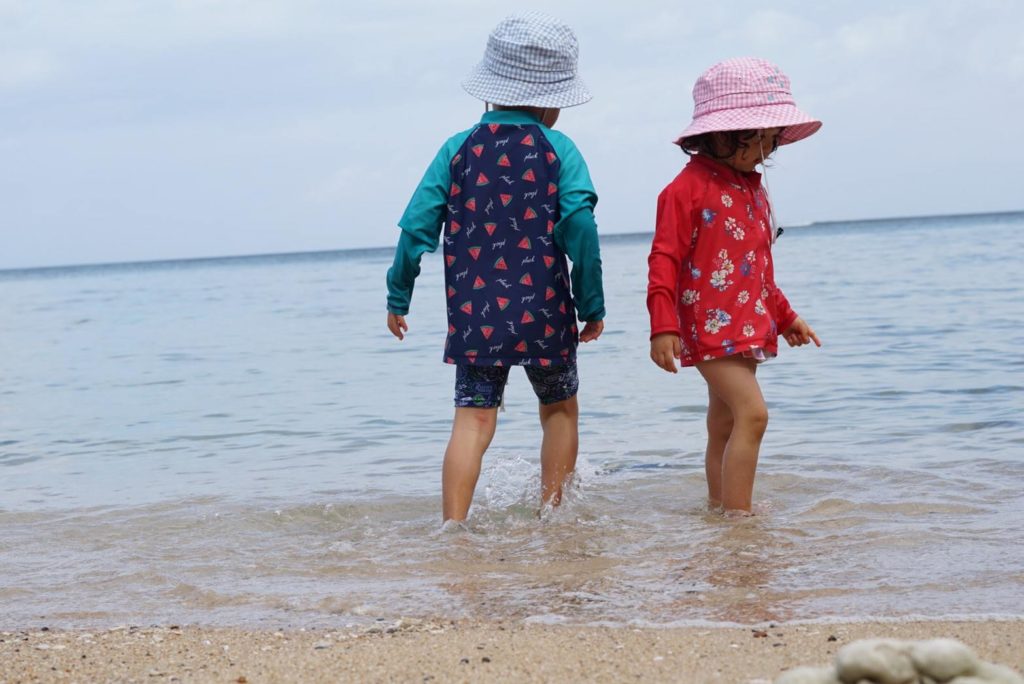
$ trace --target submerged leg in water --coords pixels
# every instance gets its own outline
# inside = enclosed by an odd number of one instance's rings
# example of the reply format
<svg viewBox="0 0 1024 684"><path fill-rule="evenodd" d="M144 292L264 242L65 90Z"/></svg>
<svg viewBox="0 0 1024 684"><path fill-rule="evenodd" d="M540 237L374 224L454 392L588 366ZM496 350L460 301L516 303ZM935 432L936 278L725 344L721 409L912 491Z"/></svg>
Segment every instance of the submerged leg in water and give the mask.
<svg viewBox="0 0 1024 684"><path fill-rule="evenodd" d="M756 379L756 361L738 356L731 356L696 364L709 387L708 436L708 448L706 454L706 469L708 474L709 498L712 503L719 500L726 512L751 512L752 494L760 445L768 423L767 407ZM728 436L723 445L727 428Z"/></svg>
<svg viewBox="0 0 1024 684"><path fill-rule="evenodd" d="M541 451L541 505L558 506L562 501L563 487L574 471L578 452L578 416L579 412L577 398L574 396L566 400L551 404L541 404L539 408L540 421L543 431L543 439Z"/></svg>
<svg viewBox="0 0 1024 684"><path fill-rule="evenodd" d="M481 468L482 458L494 435L497 421L497 408L473 408L457 407L455 413L451 435L445 454L442 475L443 520L466 520Z"/></svg>

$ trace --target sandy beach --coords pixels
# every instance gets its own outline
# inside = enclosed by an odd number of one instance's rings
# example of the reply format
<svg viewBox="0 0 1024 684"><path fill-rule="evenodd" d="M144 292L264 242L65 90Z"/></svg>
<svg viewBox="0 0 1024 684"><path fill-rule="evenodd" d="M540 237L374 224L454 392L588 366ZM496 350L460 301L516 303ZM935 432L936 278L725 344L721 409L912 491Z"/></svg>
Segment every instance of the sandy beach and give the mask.
<svg viewBox="0 0 1024 684"><path fill-rule="evenodd" d="M0 683L41 682L277 682L398 681L435 682L464 681L723 682L731 684L769 684L782 672L794 666L829 663L839 647L858 639L874 637L913 639L952 637L969 645L982 658L1024 671L1024 621L930 622L762 625L748 628L685 628L647 629L528 625L513 623L462 623L404 620L371 628L268 631L170 626L61 631L42 628L0 632Z"/></svg>

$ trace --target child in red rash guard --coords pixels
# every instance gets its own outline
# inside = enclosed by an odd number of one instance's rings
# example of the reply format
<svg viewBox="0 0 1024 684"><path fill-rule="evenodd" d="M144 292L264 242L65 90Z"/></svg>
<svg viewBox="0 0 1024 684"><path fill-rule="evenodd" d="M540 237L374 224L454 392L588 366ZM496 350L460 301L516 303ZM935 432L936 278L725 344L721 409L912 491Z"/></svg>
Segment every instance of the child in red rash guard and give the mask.
<svg viewBox="0 0 1024 684"><path fill-rule="evenodd" d="M694 120L676 141L691 158L680 174L663 190L658 199L656 231L649 259L648 307L651 319L651 358L660 368L676 373L675 358L684 366L695 366L708 385L706 470L710 507L750 515L758 452L769 415L755 375L758 364L776 355L780 333L792 347L821 342L809 325L795 313L774 280L771 250L777 236L767 193L755 168L780 145L794 142L815 133L822 124L795 107L787 78L776 66L761 59L743 58L718 63L701 76L694 87Z"/></svg>

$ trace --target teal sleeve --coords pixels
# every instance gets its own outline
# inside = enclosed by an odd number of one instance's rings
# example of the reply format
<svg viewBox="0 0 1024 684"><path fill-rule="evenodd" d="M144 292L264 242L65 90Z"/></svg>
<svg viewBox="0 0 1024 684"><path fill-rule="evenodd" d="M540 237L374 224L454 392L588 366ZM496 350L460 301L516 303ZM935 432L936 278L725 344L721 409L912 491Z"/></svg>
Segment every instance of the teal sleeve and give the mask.
<svg viewBox="0 0 1024 684"><path fill-rule="evenodd" d="M408 314L415 280L420 272L420 262L424 253L436 251L445 217L450 181L450 163L470 131L465 131L447 140L427 169L398 224L402 231L395 253L393 264L387 273L387 308L389 312L401 315Z"/></svg>
<svg viewBox="0 0 1024 684"><path fill-rule="evenodd" d="M403 230L396 249L393 263L387 274L387 310L391 313L402 315L408 314L415 279L419 275L421 258L424 253L435 251L439 243L440 223L438 229L431 234L427 231L421 231L417 234Z"/></svg>
<svg viewBox="0 0 1024 684"><path fill-rule="evenodd" d="M572 263L570 278L579 319L586 322L603 320L606 314L603 291L602 264L596 222L592 211L586 206L566 217L563 217L555 227L554 232L555 244L568 256Z"/></svg>
<svg viewBox="0 0 1024 684"><path fill-rule="evenodd" d="M559 180L558 182L560 215L563 219L570 216L581 208L589 208L592 212L596 206L598 198L591 179L588 168L581 154L573 142L566 136L557 131L547 130L547 136L560 162Z"/></svg>
<svg viewBox="0 0 1024 684"><path fill-rule="evenodd" d="M579 319L583 321L602 321L606 314L603 290L602 267L596 222L593 211L598 199L585 162L581 154L569 138L555 131L550 131L547 136L560 160L559 191L559 203L560 219L554 229L555 244L573 261L570 276L573 294Z"/></svg>

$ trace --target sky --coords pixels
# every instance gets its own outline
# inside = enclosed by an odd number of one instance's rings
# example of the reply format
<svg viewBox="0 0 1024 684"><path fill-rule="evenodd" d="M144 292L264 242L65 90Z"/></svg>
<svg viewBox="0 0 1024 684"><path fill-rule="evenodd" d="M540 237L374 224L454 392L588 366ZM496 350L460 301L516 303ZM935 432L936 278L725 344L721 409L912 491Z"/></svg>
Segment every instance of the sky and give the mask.
<svg viewBox="0 0 1024 684"><path fill-rule="evenodd" d="M819 134L778 151L768 178L781 224L1024 209L1024 173L1019 162L1024 94L1024 3L1014 0L663 1L614 3L574 0L501 4L456 0L355 2L351 0L0 0L0 268L391 246L398 238L396 223L425 168L446 138L478 121L484 105L461 90L460 81L481 58L489 30L513 10L541 9L571 24L580 40L580 73L595 97L589 103L563 111L557 126L574 140L586 159L599 194L598 229L607 234L652 230L656 197L686 161L671 141L691 120L693 82L708 66L728 57L757 56L776 62L790 76L797 105L825 122Z"/></svg>

